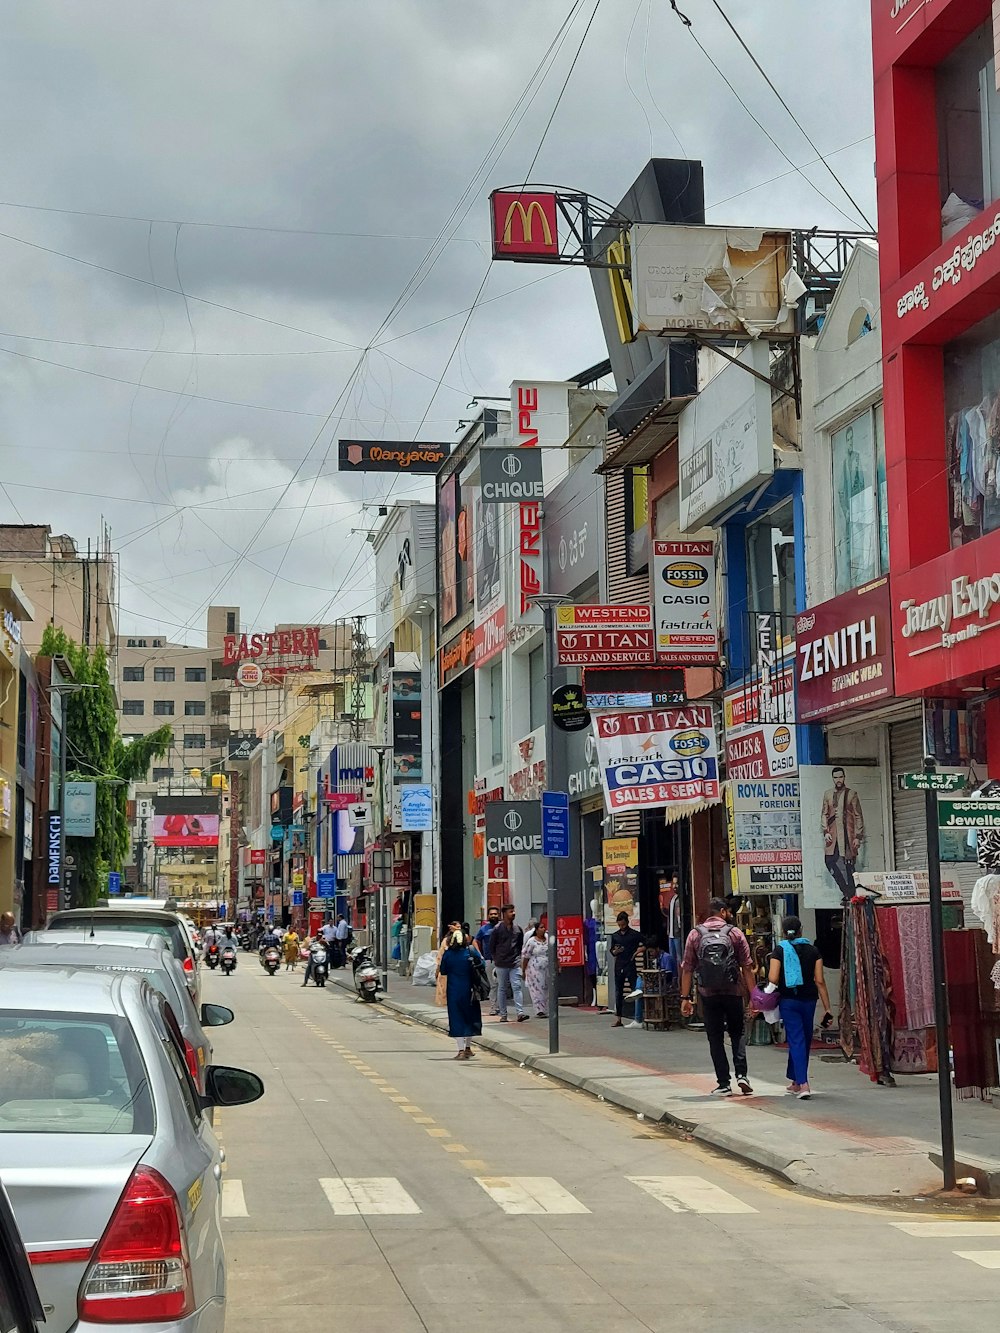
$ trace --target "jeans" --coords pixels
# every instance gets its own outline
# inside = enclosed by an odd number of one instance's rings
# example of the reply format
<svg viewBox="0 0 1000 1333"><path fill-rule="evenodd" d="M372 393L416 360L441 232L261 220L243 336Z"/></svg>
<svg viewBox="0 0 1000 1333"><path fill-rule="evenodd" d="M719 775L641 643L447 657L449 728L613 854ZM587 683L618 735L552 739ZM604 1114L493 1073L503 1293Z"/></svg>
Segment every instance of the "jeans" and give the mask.
<svg viewBox="0 0 1000 1333"><path fill-rule="evenodd" d="M854 861L845 859L840 853L824 856L827 869L840 890L842 897L846 899L856 895L856 886L854 878Z"/></svg>
<svg viewBox="0 0 1000 1333"><path fill-rule="evenodd" d="M731 1076L725 1044L725 1036L728 1029L733 1052L733 1063L737 1078L747 1075L748 1070L744 1024L744 1004L742 995L705 995L700 996L705 1027L717 1080L720 1087L730 1086Z"/></svg>
<svg viewBox="0 0 1000 1333"><path fill-rule="evenodd" d="M623 1013L624 999L626 993L632 989L637 979L637 971L634 961L630 961L621 966L616 962L614 974L616 994L616 1017L621 1018Z"/></svg>
<svg viewBox="0 0 1000 1333"><path fill-rule="evenodd" d="M498 1005L498 972L496 967L490 962L487 967L491 982L489 1002L490 1013L494 1013L499 1012ZM510 993L510 987L508 983L507 989Z"/></svg>
<svg viewBox="0 0 1000 1333"><path fill-rule="evenodd" d="M801 1085L808 1083L808 1066L816 1005L817 1001L787 997L780 1000L779 1008L788 1046L787 1076L791 1082Z"/></svg>
<svg viewBox="0 0 1000 1333"><path fill-rule="evenodd" d="M507 1018L508 987L512 990L516 1011L519 1016L524 1012L522 978L519 964L509 967L496 966L497 996L499 1012L502 1018Z"/></svg>

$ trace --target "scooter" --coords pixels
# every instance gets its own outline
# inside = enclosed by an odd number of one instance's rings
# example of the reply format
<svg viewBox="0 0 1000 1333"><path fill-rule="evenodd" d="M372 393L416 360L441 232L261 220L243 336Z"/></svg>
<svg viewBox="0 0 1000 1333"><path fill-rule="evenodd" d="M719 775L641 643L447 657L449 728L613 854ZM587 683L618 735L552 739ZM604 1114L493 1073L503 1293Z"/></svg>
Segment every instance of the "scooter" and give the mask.
<svg viewBox="0 0 1000 1333"><path fill-rule="evenodd" d="M228 975L235 971L237 964L237 951L234 943L228 943L222 948L220 960L221 970L224 975Z"/></svg>
<svg viewBox="0 0 1000 1333"><path fill-rule="evenodd" d="M213 970L218 966L220 959L220 950L218 944L213 942L208 945L205 954L205 960L209 968Z"/></svg>
<svg viewBox="0 0 1000 1333"><path fill-rule="evenodd" d="M311 965L311 976L317 987L325 987L329 970L328 955L325 947L314 945L310 949L309 954Z"/></svg>
<svg viewBox="0 0 1000 1333"><path fill-rule="evenodd" d="M279 950L276 946L270 945L263 950L261 957L261 961L262 965L271 976L275 975L280 964L281 958Z"/></svg>
<svg viewBox="0 0 1000 1333"><path fill-rule="evenodd" d="M359 947L351 951L350 955L352 963L354 984L359 997L366 1002L375 1002L377 992L381 989L378 972L366 948Z"/></svg>
<svg viewBox="0 0 1000 1333"><path fill-rule="evenodd" d="M244 931L239 934L239 942L242 949L247 952L251 952L252 944L249 932Z"/></svg>

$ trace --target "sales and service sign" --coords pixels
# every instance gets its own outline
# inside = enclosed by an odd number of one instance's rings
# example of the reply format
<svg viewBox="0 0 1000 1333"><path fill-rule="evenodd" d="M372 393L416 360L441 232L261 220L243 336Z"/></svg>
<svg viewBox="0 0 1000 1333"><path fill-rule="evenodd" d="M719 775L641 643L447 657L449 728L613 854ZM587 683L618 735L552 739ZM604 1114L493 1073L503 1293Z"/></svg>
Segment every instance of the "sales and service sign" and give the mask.
<svg viewBox="0 0 1000 1333"><path fill-rule="evenodd" d="M557 259L559 251L557 200L555 193L496 190L490 195L493 241L493 257L535 262Z"/></svg>
<svg viewBox="0 0 1000 1333"><path fill-rule="evenodd" d="M797 717L803 723L871 707L894 694L893 660L891 636L892 605L888 578L882 578L801 613L796 619Z"/></svg>
<svg viewBox="0 0 1000 1333"><path fill-rule="evenodd" d="M666 808L668 821L686 816L720 801L719 762L713 710L709 704L691 704L681 708L631 712L601 713L594 716L594 728L607 808L612 813L649 808Z"/></svg>
<svg viewBox="0 0 1000 1333"><path fill-rule="evenodd" d="M341 439L339 443L339 470L343 472L385 472L435 475L450 454L450 444L446 442L408 442Z"/></svg>
<svg viewBox="0 0 1000 1333"><path fill-rule="evenodd" d="M791 664L786 662L773 678L775 693L762 700L759 680L755 678L743 685L732 688L724 696L724 726L727 773L730 780L767 780L791 776L797 772L798 762L794 715L793 677ZM789 720L759 720L777 717Z"/></svg>
<svg viewBox="0 0 1000 1333"><path fill-rule="evenodd" d="M715 556L714 541L655 541L653 568L657 659L672 665L715 665L719 660Z"/></svg>
<svg viewBox="0 0 1000 1333"><path fill-rule="evenodd" d="M557 663L561 666L624 666L652 664L655 660L655 634L651 607L646 604L594 605L557 606L555 631Z"/></svg>

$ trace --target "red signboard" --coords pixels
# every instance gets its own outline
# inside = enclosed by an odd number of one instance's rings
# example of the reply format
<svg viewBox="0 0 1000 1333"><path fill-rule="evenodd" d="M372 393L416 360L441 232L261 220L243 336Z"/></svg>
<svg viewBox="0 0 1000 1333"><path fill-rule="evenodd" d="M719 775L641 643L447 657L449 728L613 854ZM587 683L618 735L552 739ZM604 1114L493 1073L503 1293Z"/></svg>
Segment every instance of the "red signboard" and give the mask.
<svg viewBox="0 0 1000 1333"><path fill-rule="evenodd" d="M324 803L331 809L335 811L344 811L362 802L362 796L358 793L326 792L322 795Z"/></svg>
<svg viewBox="0 0 1000 1333"><path fill-rule="evenodd" d="M559 253L558 222L556 195L552 193L495 191L491 196L491 204L494 258L550 257L556 259Z"/></svg>
<svg viewBox="0 0 1000 1333"><path fill-rule="evenodd" d="M250 849L250 865L266 865L267 851L263 849Z"/></svg>
<svg viewBox="0 0 1000 1333"><path fill-rule="evenodd" d="M891 599L888 578L882 578L799 614L796 619L796 657L797 717L802 723L870 707L894 694Z"/></svg>
<svg viewBox="0 0 1000 1333"><path fill-rule="evenodd" d="M154 847L216 847L219 841L219 815L172 813L166 815L154 814L152 832Z"/></svg>
<svg viewBox="0 0 1000 1333"><path fill-rule="evenodd" d="M503 855L491 855L487 856L487 878L490 880L507 880L508 876L508 858Z"/></svg>
<svg viewBox="0 0 1000 1333"><path fill-rule="evenodd" d="M557 946L558 966L563 967L583 967L585 960L584 925L582 916L558 916L557 921Z"/></svg>
<svg viewBox="0 0 1000 1333"><path fill-rule="evenodd" d="M286 630L264 634L242 635L228 634L224 636L223 645L224 652L223 661L225 665L231 665L247 659L256 659L291 655L312 658L318 657L320 652L320 629L318 626L304 629Z"/></svg>
<svg viewBox="0 0 1000 1333"><path fill-rule="evenodd" d="M474 628L474 658L476 669L480 668L501 652L506 641L506 608L501 605L482 621L477 621Z"/></svg>
<svg viewBox="0 0 1000 1333"><path fill-rule="evenodd" d="M651 606L640 604L584 605L558 607L556 614L556 641L557 663L562 666L612 666L649 665L655 662L655 634Z"/></svg>

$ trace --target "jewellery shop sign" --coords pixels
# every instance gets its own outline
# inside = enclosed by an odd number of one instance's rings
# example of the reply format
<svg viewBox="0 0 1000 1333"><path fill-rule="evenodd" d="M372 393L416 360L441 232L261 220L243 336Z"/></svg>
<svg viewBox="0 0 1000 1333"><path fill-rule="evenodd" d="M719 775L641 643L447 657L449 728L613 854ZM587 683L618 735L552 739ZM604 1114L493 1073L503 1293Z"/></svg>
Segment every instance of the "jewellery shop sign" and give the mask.
<svg viewBox="0 0 1000 1333"><path fill-rule="evenodd" d="M710 704L690 704L683 707L595 714L593 722L606 805L611 813L650 808L665 808L668 823L720 802L719 758L714 711Z"/></svg>

